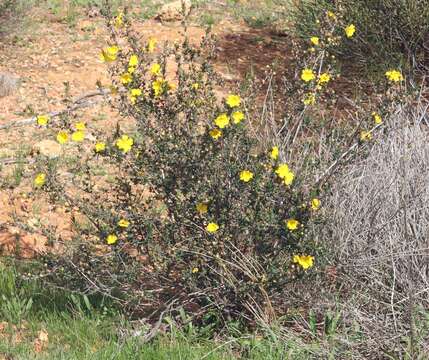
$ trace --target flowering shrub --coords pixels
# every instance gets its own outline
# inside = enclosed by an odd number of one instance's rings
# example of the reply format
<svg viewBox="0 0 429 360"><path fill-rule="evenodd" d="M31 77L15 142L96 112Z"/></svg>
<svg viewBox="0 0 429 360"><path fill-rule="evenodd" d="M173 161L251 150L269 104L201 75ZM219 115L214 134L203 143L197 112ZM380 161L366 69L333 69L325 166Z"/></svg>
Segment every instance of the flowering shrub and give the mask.
<svg viewBox="0 0 429 360"><path fill-rule="evenodd" d="M301 37L308 38L320 28L320 19L324 13L332 21L347 24L354 24L358 30L355 35L356 40L342 43L338 49L338 54L345 58L354 65L362 65L360 71L367 71L369 66L379 72L380 65L387 66L400 64L425 71L429 68L426 56L429 27L429 8L426 1L410 0L406 1L388 0L375 0L371 1L363 0L339 0L335 1L321 0L304 0L306 1L295 2L292 11L294 19L294 28ZM348 34L353 35L357 29L352 26L346 28Z"/></svg>
<svg viewBox="0 0 429 360"><path fill-rule="evenodd" d="M101 51L100 60L107 64L112 80L112 104L123 115L133 120L134 129L126 131L119 124L110 138L97 129L90 154L86 159L83 151L90 140L86 135L87 123L66 117L56 126L44 114L37 117L38 126L50 126L57 141L64 146L74 143L81 152L72 185L56 172L52 163L46 165L46 173L40 168L35 176L34 188L51 193L51 198L64 202L68 207L77 209L86 217L86 225L79 228L78 237L63 253L46 255L50 280L79 291L101 293L123 304L127 310L140 314L156 314L167 307L182 307L195 314L196 319L214 322L238 319L250 322L257 316L272 317L285 302L288 286L307 275L318 262L319 245L314 243L308 235L309 221L322 205L289 154L308 111L321 99L328 99L334 93L327 87L340 71L330 50L343 40L353 38L357 30L355 24L339 25L327 20L324 32L309 37L304 62L297 69L296 79L288 89L287 107L290 117L298 119L297 125L290 128L282 125L267 147L249 132L249 98L232 88L221 98L214 92L223 86L211 64L214 54L212 37L208 32L198 47L192 46L187 39L160 47L154 38L140 39L135 36L124 14L108 19L112 31L111 44ZM111 179L107 184L91 168L96 164L104 164ZM390 83L401 83L402 73L392 69L385 74ZM370 140L373 132L363 128L360 138L362 142ZM380 126L381 114L375 112L367 117ZM282 142L279 136L291 139Z"/></svg>
<svg viewBox="0 0 429 360"><path fill-rule="evenodd" d="M47 255L51 280L84 292L101 292L120 301L131 311L148 313L161 310L173 302L195 313L198 319L213 313L220 319L252 319L257 307L267 316L274 315L272 295L285 291L286 285L301 277L317 263L315 250L306 237L307 222L320 205L319 199L311 199L300 187L300 174L295 173L292 165L286 163L278 146L263 150L248 130L247 99L232 89L222 99L215 95L215 86L222 86L212 68L213 42L210 33L204 37L200 47L191 46L187 39L162 48L151 38L139 42L134 36L124 17L110 19L114 43L101 51L100 60L107 64L112 78L112 104L135 122L135 130L125 132L119 125L110 139L99 131L89 158L81 158L79 175L74 175L73 188L57 174L38 172L34 180L34 188L44 190L84 214L89 224L85 231L80 230L78 239L62 255ZM67 146L71 143L83 148L88 142L85 122L67 118L58 125L51 124L48 117L41 115L37 119L38 125L50 127L59 144ZM100 184L100 179L91 172L91 164L104 163L109 169L113 185Z"/></svg>

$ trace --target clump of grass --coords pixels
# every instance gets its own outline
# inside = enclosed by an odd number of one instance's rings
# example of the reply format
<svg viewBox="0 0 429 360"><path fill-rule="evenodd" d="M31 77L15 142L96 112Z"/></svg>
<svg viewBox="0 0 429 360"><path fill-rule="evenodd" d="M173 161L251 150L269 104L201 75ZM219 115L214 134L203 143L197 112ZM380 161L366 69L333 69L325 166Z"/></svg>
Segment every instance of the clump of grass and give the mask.
<svg viewBox="0 0 429 360"><path fill-rule="evenodd" d="M400 356L406 354L412 358L420 358L427 350L428 322L421 310L428 307L428 293L429 275L428 271L427 234L429 230L429 194L427 184L429 180L427 169L429 150L424 122L426 105L422 104L415 109L401 109L391 118L386 130L389 135L378 140L371 148L367 157L345 168L343 177L334 184L330 205L331 216L325 235L335 252L332 262L344 277L342 281L357 295L346 306L351 320L358 322L362 332L369 338L374 337L375 353L385 352L391 356ZM409 342L403 343L401 337L408 337Z"/></svg>

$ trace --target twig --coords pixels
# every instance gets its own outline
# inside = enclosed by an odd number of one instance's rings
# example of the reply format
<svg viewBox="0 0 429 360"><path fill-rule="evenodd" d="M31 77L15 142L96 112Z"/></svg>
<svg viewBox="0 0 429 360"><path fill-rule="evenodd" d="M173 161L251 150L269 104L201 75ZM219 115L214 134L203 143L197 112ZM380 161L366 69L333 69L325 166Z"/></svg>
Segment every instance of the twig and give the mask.
<svg viewBox="0 0 429 360"><path fill-rule="evenodd" d="M99 285L93 280L86 275L85 272L80 269L73 261L70 260L68 261L77 272L90 284L100 293L108 297L117 301L122 302L122 299L119 298L113 295L109 291L105 290L102 286Z"/></svg>
<svg viewBox="0 0 429 360"><path fill-rule="evenodd" d="M7 158L5 159L1 159L0 161L0 165L8 165L20 163L27 164L33 163L36 161L33 159L27 159L11 158Z"/></svg>
<svg viewBox="0 0 429 360"><path fill-rule="evenodd" d="M425 108L422 112L422 114L417 121L417 124L420 125L423 120L425 121L426 125L429 125L426 119L427 115L428 115L427 112L429 108L429 103L428 103Z"/></svg>
<svg viewBox="0 0 429 360"><path fill-rule="evenodd" d="M163 319L166 313L171 310L171 309L173 305L177 300L178 299L173 299L170 304L168 304L165 310L161 312L157 322L155 324L151 329L151 330L146 333L143 337L143 342L146 343L152 340L157 334L162 324ZM131 335L134 337L138 337L142 335L142 333L139 329L138 331L136 331Z"/></svg>
<svg viewBox="0 0 429 360"><path fill-rule="evenodd" d="M357 141L352 145L336 160L328 167L325 171L316 181L316 187L318 187L321 185L323 181L330 177L344 158L358 147L360 143L361 142ZM373 133L376 129L380 127L382 124L378 124L369 131L369 133Z"/></svg>
<svg viewBox="0 0 429 360"><path fill-rule="evenodd" d="M90 92L85 94L78 97L65 109L58 111L51 112L47 114L50 118L54 118L59 116L65 113L73 111L82 108L89 107L98 103L102 101L100 100L91 102L86 100L90 98L97 96L103 96L107 95L111 93L111 89L98 89L100 90ZM28 125L36 123L37 116L32 116L34 117L18 120L13 120L6 124L0 125L0 130L8 129L10 128Z"/></svg>
<svg viewBox="0 0 429 360"><path fill-rule="evenodd" d="M361 141L357 141L353 143L355 144L350 144L349 148L336 160L329 166L321 176L317 179L315 183L315 187L320 187L324 181L326 181L334 172L344 158L359 146L360 142ZM371 134L376 130L384 124L382 123L375 125L371 130L368 131L369 134ZM398 108L395 113L396 114L401 110ZM352 141L354 137L351 137Z"/></svg>

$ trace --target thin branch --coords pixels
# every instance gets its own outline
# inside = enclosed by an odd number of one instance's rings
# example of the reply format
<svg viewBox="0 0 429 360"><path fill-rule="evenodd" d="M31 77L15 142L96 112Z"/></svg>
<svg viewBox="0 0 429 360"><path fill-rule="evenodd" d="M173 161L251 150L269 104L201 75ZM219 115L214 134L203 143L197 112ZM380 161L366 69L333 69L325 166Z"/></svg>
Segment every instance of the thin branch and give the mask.
<svg viewBox="0 0 429 360"><path fill-rule="evenodd" d="M89 107L99 103L102 100L92 101L92 102L87 99L99 96L105 96L111 93L111 89L105 89L101 88L101 89L87 93L78 97L65 109L58 111L51 112L47 114L50 118L54 118L66 113L79 109ZM38 116L32 116L34 117L18 120L14 120L0 126L0 130L23 126L28 125L35 124Z"/></svg>
<svg viewBox="0 0 429 360"><path fill-rule="evenodd" d="M35 162L35 160L33 159L12 158L11 158L7 158L3 159L0 159L0 165L4 165L19 164L30 164Z"/></svg>
<svg viewBox="0 0 429 360"><path fill-rule="evenodd" d="M339 158L332 163L316 181L316 187L317 187L321 186L323 182L327 180L334 172L341 162L343 160L353 151L359 146L360 143L361 142L357 141L349 147ZM373 133L376 129L380 127L382 124L378 124L369 131L369 133Z"/></svg>

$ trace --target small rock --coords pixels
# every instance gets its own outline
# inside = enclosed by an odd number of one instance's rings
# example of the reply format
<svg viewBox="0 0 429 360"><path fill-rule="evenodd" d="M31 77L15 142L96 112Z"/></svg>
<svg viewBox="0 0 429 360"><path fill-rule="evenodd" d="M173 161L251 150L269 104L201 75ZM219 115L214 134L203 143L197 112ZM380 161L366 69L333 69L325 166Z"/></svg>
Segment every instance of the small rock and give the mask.
<svg viewBox="0 0 429 360"><path fill-rule="evenodd" d="M161 21L178 21L183 19L182 4L184 5L185 10L185 14L189 13L191 9L191 0L177 0L162 6L155 18Z"/></svg>
<svg viewBox="0 0 429 360"><path fill-rule="evenodd" d="M36 152L47 157L51 159L59 157L62 153L62 148L60 144L53 140L45 139L35 144L33 148Z"/></svg>
<svg viewBox="0 0 429 360"><path fill-rule="evenodd" d="M12 94L19 88L20 84L20 79L17 77L9 73L0 73L0 97L4 97Z"/></svg>
<svg viewBox="0 0 429 360"><path fill-rule="evenodd" d="M92 7L90 7L87 12L87 16L90 18L99 17L101 14L101 12L99 8L94 6Z"/></svg>
<svg viewBox="0 0 429 360"><path fill-rule="evenodd" d="M227 81L239 81L239 77L236 75L234 75L230 73L222 73L221 75L224 80Z"/></svg>
<svg viewBox="0 0 429 360"><path fill-rule="evenodd" d="M96 137L92 134L88 132L87 131L85 138L90 141L95 141L96 139Z"/></svg>

